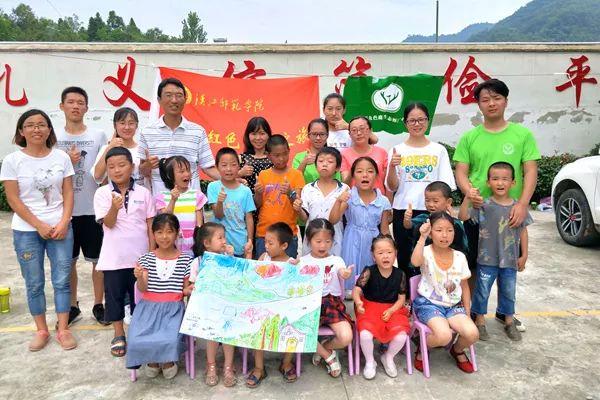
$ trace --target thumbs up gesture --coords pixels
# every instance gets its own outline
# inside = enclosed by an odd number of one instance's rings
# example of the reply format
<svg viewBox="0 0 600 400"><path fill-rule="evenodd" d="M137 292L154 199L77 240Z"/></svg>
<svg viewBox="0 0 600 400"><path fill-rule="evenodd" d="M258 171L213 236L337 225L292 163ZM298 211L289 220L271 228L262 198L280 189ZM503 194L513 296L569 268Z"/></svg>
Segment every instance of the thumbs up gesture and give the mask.
<svg viewBox="0 0 600 400"><path fill-rule="evenodd" d="M349 187L345 187L345 188L339 196L338 196L336 201L340 202L341 203L347 203L350 197L350 189Z"/></svg>
<svg viewBox="0 0 600 400"><path fill-rule="evenodd" d="M67 153L69 156L73 165L78 164L81 158L81 153L78 149L76 145L77 144L72 144L68 152Z"/></svg>
<svg viewBox="0 0 600 400"><path fill-rule="evenodd" d="M227 196L227 195L223 186L222 186L217 198L217 202L219 203L223 203L226 200Z"/></svg>
<svg viewBox="0 0 600 400"><path fill-rule="evenodd" d="M181 193L180 190L176 187L174 187L171 191L171 198L176 201L179 197Z"/></svg>
<svg viewBox="0 0 600 400"><path fill-rule="evenodd" d="M108 144L108 148L120 147L123 146L123 139L117 136L116 132L115 132L112 137Z"/></svg>
<svg viewBox="0 0 600 400"><path fill-rule="evenodd" d="M111 207L112 207L116 210L118 210L122 208L123 206L124 200L122 195L114 192L112 192L112 196Z"/></svg>
<svg viewBox="0 0 600 400"><path fill-rule="evenodd" d="M472 206L475 208L480 208L483 203L483 198L480 194L479 189L473 187L472 183L470 181L469 184L469 190L467 194L467 196L471 202Z"/></svg>
<svg viewBox="0 0 600 400"><path fill-rule="evenodd" d="M396 148L394 146L390 164L392 165L390 166L396 167L401 165L401 158L402 158L400 154L397 154Z"/></svg>
<svg viewBox="0 0 600 400"><path fill-rule="evenodd" d="M421 237L428 237L431 231L431 224L429 219L427 219L425 223L423 223L419 229L419 231L421 235Z"/></svg>
<svg viewBox="0 0 600 400"><path fill-rule="evenodd" d="M349 279L352 275L353 269L354 269L354 265L351 265L345 268L341 268L339 271L339 274L341 278L345 280Z"/></svg>
<svg viewBox="0 0 600 400"><path fill-rule="evenodd" d="M292 206L295 212L300 213L300 212L302 208L302 202L301 198L298 197L293 201Z"/></svg>
<svg viewBox="0 0 600 400"><path fill-rule="evenodd" d="M281 186L280 184L280 193L285 196L289 193L291 186L287 178L288 177L284 177L284 182Z"/></svg>

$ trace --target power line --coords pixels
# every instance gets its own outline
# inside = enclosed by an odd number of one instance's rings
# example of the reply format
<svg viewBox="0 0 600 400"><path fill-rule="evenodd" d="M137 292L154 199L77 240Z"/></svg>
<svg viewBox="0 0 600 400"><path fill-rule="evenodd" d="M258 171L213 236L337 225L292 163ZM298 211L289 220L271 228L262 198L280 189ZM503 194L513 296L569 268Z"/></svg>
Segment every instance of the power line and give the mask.
<svg viewBox="0 0 600 400"><path fill-rule="evenodd" d="M61 18L63 17L59 10L57 8L51 1L52 0L46 0L46 1L56 12L59 16Z"/></svg>

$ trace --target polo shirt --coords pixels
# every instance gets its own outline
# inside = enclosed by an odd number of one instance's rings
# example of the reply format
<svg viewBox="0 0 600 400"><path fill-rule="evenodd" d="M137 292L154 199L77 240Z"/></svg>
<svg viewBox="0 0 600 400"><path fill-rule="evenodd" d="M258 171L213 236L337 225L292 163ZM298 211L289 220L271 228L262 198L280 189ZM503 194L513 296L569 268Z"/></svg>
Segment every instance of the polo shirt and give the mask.
<svg viewBox="0 0 600 400"><path fill-rule="evenodd" d="M142 186L135 184L132 179L130 185L125 195L123 207L118 212L115 225L110 228L103 224L104 237L96 270L115 270L135 267L139 257L148 252L148 234L147 219L152 218L156 215L155 203L149 190ZM101 224L111 207L113 191L119 192L114 184L108 184L99 188L94 195L94 207L96 220Z"/></svg>
<svg viewBox="0 0 600 400"><path fill-rule="evenodd" d="M190 183L190 189L200 189L200 182L198 168L206 169L215 166L215 161L208 140L205 129L201 126L195 123L189 121L183 117L181 123L175 130L171 130L164 122L164 116L161 116L158 120L145 127L140 134L139 147L140 160L146 160L146 149L151 156L157 156L160 158L166 158L177 155L185 157L190 163L191 167L192 179ZM152 190L154 195L167 190L160 177L159 168L154 168L151 175L152 181Z"/></svg>

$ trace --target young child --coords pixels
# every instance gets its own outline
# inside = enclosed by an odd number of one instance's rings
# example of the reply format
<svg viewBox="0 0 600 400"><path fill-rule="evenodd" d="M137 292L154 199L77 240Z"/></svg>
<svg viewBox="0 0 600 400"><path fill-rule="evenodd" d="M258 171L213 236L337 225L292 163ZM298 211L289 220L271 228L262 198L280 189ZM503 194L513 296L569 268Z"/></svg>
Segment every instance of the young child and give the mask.
<svg viewBox="0 0 600 400"><path fill-rule="evenodd" d="M432 212L446 212L453 217L454 225L454 238L450 247L455 250L461 251L466 256L468 251L467 237L465 233L463 224L461 220L453 216L452 203L451 188L448 184L442 181L435 181L428 184L425 188L424 193L426 212L422 212L413 218L412 204L410 202L404 214L403 225L405 229L409 231L409 237L411 241L411 253L420 235L419 229L421 225L426 222ZM406 271L407 279L419 274L419 270L409 264ZM426 245L431 244L431 240L427 238Z"/></svg>
<svg viewBox="0 0 600 400"><path fill-rule="evenodd" d="M428 221L420 227L420 237L412 254L411 263L416 267L421 269L421 278L418 289L418 296L413 302L414 311L418 319L429 327L432 333L427 336L427 347L431 348L449 345L453 337L453 330L458 333L458 338L450 348L450 355L454 358L459 369L466 373L472 373L474 369L464 350L478 340L478 331L470 317L470 292L467 280L471 276L465 254L450 248L454 234L454 220L446 211L433 212ZM422 372L423 366L420 348L416 349L414 362L415 368ZM425 246L426 239L431 235L432 245Z"/></svg>
<svg viewBox="0 0 600 400"><path fill-rule="evenodd" d="M347 224L345 228L341 255L346 265L357 265L356 275L360 275L365 267L373 264L373 260L370 245L373 239L380 234L389 234L389 219L391 215L391 205L388 199L375 186L376 178L379 172L378 166L371 157L358 157L352 165L351 172L355 185L350 192L347 191L337 198L328 219L334 224L341 223L342 216L346 217ZM346 296L348 298L354 285L354 281L350 279L345 282Z"/></svg>
<svg viewBox="0 0 600 400"><path fill-rule="evenodd" d="M266 228L265 243L266 252L259 257L259 261L274 261L289 262L296 265L297 260L290 258L285 251L292 241L294 237L292 230L288 225L282 222L278 222ZM250 388L256 388L267 376L264 364L264 351L260 350L254 350L254 368L246 379L246 386ZM289 383L297 381L297 374L293 360L293 353L284 353L282 361L279 367L279 371L283 376L284 381Z"/></svg>
<svg viewBox="0 0 600 400"><path fill-rule="evenodd" d="M223 147L216 153L216 165L222 180L209 183L207 191L209 203L214 211L215 222L222 224L225 228L227 242L234 247L234 254L238 257L252 258L254 223L253 213L256 209L251 190L246 186L237 181L240 167L238 156L234 149L227 147Z"/></svg>
<svg viewBox="0 0 600 400"><path fill-rule="evenodd" d="M147 377L154 378L162 371L166 379L174 378L178 370L177 362L185 349L182 336L179 332L185 309L183 296L191 294L193 288L189 281L191 256L175 247L180 227L176 215L165 213L156 216L152 223L152 232L157 246L155 250L141 256L134 270L138 288L142 295L142 299L137 305L128 331L129 341L126 363L127 368L137 368L143 364L148 364L145 370Z"/></svg>
<svg viewBox="0 0 600 400"><path fill-rule="evenodd" d="M463 221L471 218L474 222L479 224L479 246L477 260L477 281L473 301L472 311L476 316L475 323L479 331L480 340L490 340L485 324L485 316L491 288L496 278L498 287L498 312L506 315L504 330L508 337L514 341L520 341L522 337L514 321L517 271L523 272L528 255L528 235L526 227L533 222L529 212L521 225L512 229L509 225L511 210L516 201L510 197L509 190L515 185L513 165L505 162L496 162L489 167L487 184L493 193L478 209L471 209L469 214L469 200L466 196L461 207L459 216Z"/></svg>
<svg viewBox="0 0 600 400"><path fill-rule="evenodd" d="M56 129L56 147L67 153L71 160L75 173L72 178L73 182L74 203L71 223L74 237L70 283L71 287L71 304L68 321L69 325L81 319L81 313L78 302L78 285L77 262L81 251L86 262L92 262L92 280L94 295L94 305L91 312L100 324L106 324L105 309L103 302L104 291L103 274L97 269L97 265L103 238L101 226L96 223L94 216L94 196L98 187L93 176L90 171L102 146L109 141L104 131L86 126L83 119L88 110L88 95L85 90L80 87L71 86L64 89L61 94L60 108L65 118L65 125Z"/></svg>
<svg viewBox="0 0 600 400"><path fill-rule="evenodd" d="M389 234L379 235L372 240L371 250L376 264L367 267L363 270L356 283L353 293L358 329L362 351L367 361L362 375L367 379L374 379L376 372L376 363L373 356L373 339L377 339L381 343L390 343L387 351L380 357L387 376L396 377L397 373L394 357L404 346L410 327L408 316L408 310L404 307L406 295L406 282L404 273L398 268L393 267L396 260L396 248L394 240Z"/></svg>
<svg viewBox="0 0 600 400"><path fill-rule="evenodd" d="M319 218L323 218L328 219L333 208L338 198L346 195L349 191L349 186L335 178L341 165L341 154L337 149L330 147L323 147L317 154L315 159L316 169L319 175L317 180L304 186L301 196L301 203L302 207L299 214L300 219L309 223L314 219ZM343 225L341 218L333 223L335 231L334 240L331 254L337 256L341 255L342 247ZM309 254L311 250L309 242L305 236L303 244L303 255Z"/></svg>
<svg viewBox="0 0 600 400"><path fill-rule="evenodd" d="M115 336L111 342L111 354L117 358L126 355L126 340L123 324L125 295L134 300L134 290L135 278L133 270L139 258L153 248L153 237L151 233L152 218L156 215L155 205L150 192L145 188L134 183L132 176L134 166L130 151L123 147L114 147L107 152L105 159L110 183L97 189L94 198L95 219L103 226L104 237L97 268L104 273L104 286L106 301L106 321L112 322ZM136 306L131 302L131 313Z"/></svg>
<svg viewBox="0 0 600 400"><path fill-rule="evenodd" d="M315 265L325 269L323 293L320 320L320 325L327 325L334 331L335 335L333 339L322 343L317 343L317 352L313 356L312 361L315 366L319 365L324 359L330 377L339 377L341 373L341 365L337 357L336 349L346 348L352 341L353 336L352 329L352 318L347 314L342 297L344 292L339 280L349 279L352 275L352 266L346 267L344 261L339 257L330 254L333 243L335 232L333 225L327 220L322 218L318 218L311 221L307 226L306 235L311 246L311 253L300 258L300 267Z"/></svg>
<svg viewBox="0 0 600 400"><path fill-rule="evenodd" d="M255 188L254 198L256 206L259 210L258 221L256 232L256 254L263 254L265 250L264 240L266 232L266 228L276 222L286 222L295 235L290 246L285 251L291 257L297 257L298 250L297 231L298 233L297 219L301 209L301 191L304 184L302 173L288 166L290 151L288 142L283 135L272 135L268 140L266 146L267 155L273 164L272 168L263 171L259 174Z"/></svg>
<svg viewBox="0 0 600 400"><path fill-rule="evenodd" d="M191 249L193 245L193 235L195 228L202 225L203 221L203 208L207 201L207 197L202 193L200 189L190 189L191 171L191 167L189 162L184 156L174 156L167 158L159 159L159 170L160 176L165 186L169 190L159 192L155 197L157 211L161 213L172 213L179 219L181 228L176 243L177 248L181 251L192 255Z"/></svg>
<svg viewBox="0 0 600 400"><path fill-rule="evenodd" d="M227 254L232 255L233 249L226 241L226 234L224 225L213 222L208 222L197 228L194 234L194 243L193 250L196 257L192 262L190 266L190 282L195 284L197 277L199 265L202 257L206 251L221 254ZM214 341L207 341L206 355L207 359L207 364L205 378L205 383L209 386L216 386L219 380L217 372L216 359L219 343ZM223 376L223 384L227 387L233 387L237 382L233 365L234 359L234 352L235 348L231 345L223 344L224 361Z"/></svg>

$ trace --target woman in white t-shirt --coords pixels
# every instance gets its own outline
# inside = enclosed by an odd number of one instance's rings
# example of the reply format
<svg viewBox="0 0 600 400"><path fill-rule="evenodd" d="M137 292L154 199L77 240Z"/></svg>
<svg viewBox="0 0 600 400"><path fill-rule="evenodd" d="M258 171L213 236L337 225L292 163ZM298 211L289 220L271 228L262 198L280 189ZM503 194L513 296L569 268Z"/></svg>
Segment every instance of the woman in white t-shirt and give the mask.
<svg viewBox="0 0 600 400"><path fill-rule="evenodd" d="M351 146L352 144L352 140L349 133L349 125L343 118L346 107L346 102L342 95L335 93L331 93L324 98L323 105L323 114L328 125L328 131L327 146L336 148L340 151ZM371 131L368 140L369 144L374 144L378 142L378 137Z"/></svg>
<svg viewBox="0 0 600 400"><path fill-rule="evenodd" d="M8 202L14 212L11 227L13 231L13 243L22 274L25 280L28 305L36 326L37 331L29 345L29 351L38 351L44 348L50 337L46 317L44 253L49 257L55 306L58 318L57 339L65 351L76 347L77 342L68 329L68 320L71 303L70 277L73 242L73 234L70 222L73 208L73 189L71 176L75 175L69 156L63 151L53 148L57 141L50 118L41 110L33 109L22 114L18 121L13 142L22 148L8 155L3 160L0 172L0 181L3 181Z"/></svg>
<svg viewBox="0 0 600 400"><path fill-rule="evenodd" d="M407 210L411 211L413 217L426 212L424 194L426 186L435 181L441 181L447 183L452 189L456 189L455 181L448 154L444 146L429 140L425 135L429 125L429 111L424 104L416 102L408 105L404 111L404 122L408 130L409 135L405 141L393 147L388 154L388 162L387 175L385 180L387 189L394 193L393 204L393 231L398 249L398 266L409 276L415 275L408 270L412 246L411 232L403 227L404 214Z"/></svg>
<svg viewBox="0 0 600 400"><path fill-rule="evenodd" d="M113 119L113 124L115 130L111 139L108 144L101 147L91 171L92 176L98 184L103 184L107 178L105 157L108 150L114 147L124 147L128 149L132 156L134 167L132 177L137 185L144 186L150 190L151 188L150 181L143 176L139 171L140 158L138 150L138 144L134 139L138 126L139 120L136 111L128 107L122 107L115 111Z"/></svg>

